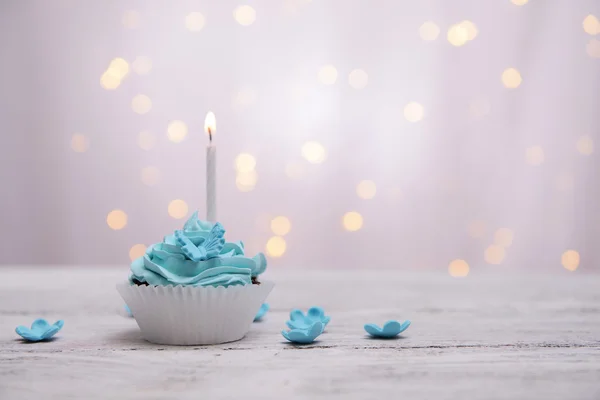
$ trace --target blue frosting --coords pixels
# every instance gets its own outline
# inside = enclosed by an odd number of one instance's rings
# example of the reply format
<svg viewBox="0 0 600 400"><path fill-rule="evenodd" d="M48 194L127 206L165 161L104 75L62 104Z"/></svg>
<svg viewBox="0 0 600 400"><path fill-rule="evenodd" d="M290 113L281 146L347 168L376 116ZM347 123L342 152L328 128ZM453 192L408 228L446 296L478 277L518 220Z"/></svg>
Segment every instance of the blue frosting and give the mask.
<svg viewBox="0 0 600 400"><path fill-rule="evenodd" d="M242 242L226 242L224 237L225 231L222 225L218 222L214 224L199 220L196 211L185 224L183 230L178 230L164 238L163 242L148 247L144 256L134 260L131 266L130 283L135 280L152 285L226 286L251 284L251 279L266 271L266 259L262 252L251 258L244 256L244 246Z"/></svg>

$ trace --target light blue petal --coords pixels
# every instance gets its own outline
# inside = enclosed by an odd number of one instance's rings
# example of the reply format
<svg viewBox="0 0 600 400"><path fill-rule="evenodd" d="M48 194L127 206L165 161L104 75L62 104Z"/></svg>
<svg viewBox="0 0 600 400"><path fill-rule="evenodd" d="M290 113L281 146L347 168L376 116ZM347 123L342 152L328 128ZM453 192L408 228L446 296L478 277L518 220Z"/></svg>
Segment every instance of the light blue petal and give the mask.
<svg viewBox="0 0 600 400"><path fill-rule="evenodd" d="M371 323L363 325L366 332L373 336L380 336L381 332L381 328L380 328L376 325Z"/></svg>
<svg viewBox="0 0 600 400"><path fill-rule="evenodd" d="M304 314L301 310L297 309L293 309L290 313L290 320L293 321L299 320L304 321L305 317Z"/></svg>
<svg viewBox="0 0 600 400"><path fill-rule="evenodd" d="M399 333L401 333L405 331L411 325L411 321L409 320L405 320L401 325L401 327Z"/></svg>
<svg viewBox="0 0 600 400"><path fill-rule="evenodd" d="M382 329L382 334L387 337L391 337L395 336L399 334L401 330L401 325L398 321L392 320L385 322L385 323Z"/></svg>
<svg viewBox="0 0 600 400"><path fill-rule="evenodd" d="M265 304L262 304L254 319L254 321L258 321L263 318L265 314L266 314L270 307L267 303L263 303Z"/></svg>

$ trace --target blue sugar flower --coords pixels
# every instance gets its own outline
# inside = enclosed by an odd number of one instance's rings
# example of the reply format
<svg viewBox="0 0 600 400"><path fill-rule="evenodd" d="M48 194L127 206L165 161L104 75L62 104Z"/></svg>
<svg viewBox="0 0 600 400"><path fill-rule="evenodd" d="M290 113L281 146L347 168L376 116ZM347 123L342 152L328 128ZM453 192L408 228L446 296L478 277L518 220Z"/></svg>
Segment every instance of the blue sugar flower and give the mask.
<svg viewBox="0 0 600 400"><path fill-rule="evenodd" d="M130 309L126 304L124 307L126 312L128 316L129 317L133 317L133 315Z"/></svg>
<svg viewBox="0 0 600 400"><path fill-rule="evenodd" d="M382 328L374 324L365 324L364 327L365 331L374 337L381 338L392 338L398 335L404 331L410 326L411 322L407 320L401 323L394 320L392 320L385 323Z"/></svg>
<svg viewBox="0 0 600 400"><path fill-rule="evenodd" d="M36 342L49 339L57 333L64 325L64 321L60 320L55 323L51 325L44 319L36 319L32 324L30 329L24 326L19 326L15 329L16 333L26 340L32 342Z"/></svg>
<svg viewBox="0 0 600 400"><path fill-rule="evenodd" d="M329 322L331 318L325 315L323 308L314 306L309 309L306 315L301 311L302 310L294 309L290 312L290 320L286 321L287 326L291 329L308 329L314 322L319 321L323 326L323 330Z"/></svg>
<svg viewBox="0 0 600 400"><path fill-rule="evenodd" d="M255 322L261 320L267 312L269 310L270 306L266 303L265 303L263 304L262 304L254 319Z"/></svg>
<svg viewBox="0 0 600 400"><path fill-rule="evenodd" d="M324 326L320 321L316 321L306 329L292 329L288 331L282 330L282 335L289 341L293 343L306 344L312 343L324 330Z"/></svg>

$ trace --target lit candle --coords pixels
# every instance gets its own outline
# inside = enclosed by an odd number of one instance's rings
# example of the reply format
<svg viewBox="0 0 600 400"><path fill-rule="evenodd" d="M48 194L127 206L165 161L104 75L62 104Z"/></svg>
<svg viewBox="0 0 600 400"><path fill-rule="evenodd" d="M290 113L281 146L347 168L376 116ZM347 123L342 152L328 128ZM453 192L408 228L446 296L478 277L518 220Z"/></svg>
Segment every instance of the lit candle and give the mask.
<svg viewBox="0 0 600 400"><path fill-rule="evenodd" d="M209 143L206 150L206 217L207 221L216 222L216 147L213 143L213 136L216 131L216 119L213 112L208 112L206 116L204 128L209 137Z"/></svg>

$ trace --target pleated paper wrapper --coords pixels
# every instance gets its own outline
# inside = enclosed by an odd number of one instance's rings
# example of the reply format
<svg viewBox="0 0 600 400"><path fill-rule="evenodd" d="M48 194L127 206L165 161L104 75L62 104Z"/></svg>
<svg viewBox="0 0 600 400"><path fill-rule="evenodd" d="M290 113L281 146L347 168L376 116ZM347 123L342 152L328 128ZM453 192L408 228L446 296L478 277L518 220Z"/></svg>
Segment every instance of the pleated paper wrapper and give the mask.
<svg viewBox="0 0 600 400"><path fill-rule="evenodd" d="M242 339L248 332L256 314L274 286L274 282L264 281L260 285L254 284L226 287L158 286L141 286L125 283L117 285L117 289L130 309L140 328L143 337L150 342L171 345L203 345L224 343Z"/></svg>

